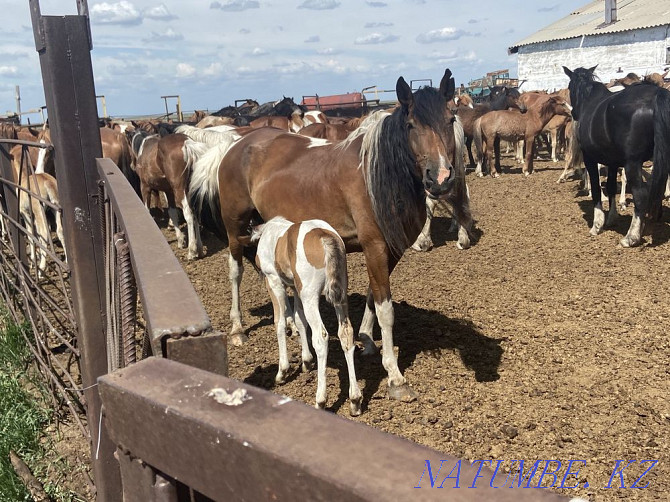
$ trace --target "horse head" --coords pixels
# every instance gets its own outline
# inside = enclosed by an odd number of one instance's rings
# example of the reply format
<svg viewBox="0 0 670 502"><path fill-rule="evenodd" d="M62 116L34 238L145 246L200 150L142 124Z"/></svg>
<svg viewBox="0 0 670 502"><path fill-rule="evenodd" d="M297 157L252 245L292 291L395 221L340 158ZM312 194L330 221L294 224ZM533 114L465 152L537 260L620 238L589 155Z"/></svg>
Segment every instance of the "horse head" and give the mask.
<svg viewBox="0 0 670 502"><path fill-rule="evenodd" d="M304 112L302 108L294 102L293 98L289 97L283 97L283 99L274 105L274 110L278 116L284 116L290 118L295 114L299 115L301 119L304 115Z"/></svg>
<svg viewBox="0 0 670 502"><path fill-rule="evenodd" d="M420 89L413 94L410 87L402 77L397 80L396 91L407 133L409 147L413 154L417 171L426 192L433 198L439 198L447 194L453 186L456 143L453 124L456 120L454 114L446 104L454 97L455 83L450 70L447 68L441 82L439 91L428 87Z"/></svg>
<svg viewBox="0 0 670 502"><path fill-rule="evenodd" d="M564 73L571 79L568 86L570 97L570 102L572 106L572 117L578 121L585 100L591 95L596 83L594 72L597 67L597 65L587 69L582 67L576 68L573 72L563 65ZM600 85L604 88L604 84Z"/></svg>

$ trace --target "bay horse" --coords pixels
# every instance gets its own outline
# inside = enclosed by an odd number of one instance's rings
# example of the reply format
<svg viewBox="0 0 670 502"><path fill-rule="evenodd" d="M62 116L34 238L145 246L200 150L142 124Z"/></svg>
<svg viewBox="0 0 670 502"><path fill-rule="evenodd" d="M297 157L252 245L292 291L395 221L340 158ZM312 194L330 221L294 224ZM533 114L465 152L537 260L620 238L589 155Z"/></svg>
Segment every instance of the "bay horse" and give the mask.
<svg viewBox="0 0 670 502"><path fill-rule="evenodd" d="M465 181L458 178L453 168L455 145L454 126L455 117L445 104L454 96L455 86L451 71L447 69L438 89L424 86L413 94L407 82L401 76L395 84L399 105L392 113L376 111L344 141L335 144L269 128L255 129L235 143L209 173L193 173L189 191L199 204L206 200L226 230L229 246L229 275L232 287L231 342L240 346L247 338L243 329L239 295L244 247L250 245L249 230L251 223L282 216L293 221L319 219L328 222L343 239L347 252L364 252L370 283L359 339L366 345L365 354L376 350L371 337L376 313L382 334L382 363L388 374L389 397L402 400L413 400L416 396L399 369L393 349L393 330L394 316L389 277L405 250L415 241L426 219L426 196L449 199L460 221L470 221L469 210L463 197L464 191L455 189Z"/></svg>
<svg viewBox="0 0 670 502"><path fill-rule="evenodd" d="M281 217L276 217L252 230L251 243L257 242L256 263L265 280L273 305L275 325L279 348L279 366L275 381L284 384L285 374L289 367L286 343L286 317L288 302L286 286L294 290L295 323L301 338L304 371L311 367L313 359L307 343L306 323L311 329L313 346L317 356L317 379L316 408L324 409L326 401L326 367L328 352L328 334L323 324L319 309L319 301L322 293L335 309L338 322L338 335L346 360L349 378L350 415L360 416L362 395L357 383L354 364L354 333L348 314L347 291L348 285L346 251L343 240L329 224L321 220L315 220L293 223Z"/></svg>
<svg viewBox="0 0 670 502"><path fill-rule="evenodd" d="M526 147L525 162L523 168L524 175L529 176L533 171L533 161L535 149L535 139L554 115L564 115L569 116L571 108L564 99L557 96L546 95L546 97L539 99L523 113L516 110L506 110L492 111L484 115L476 121L474 128L476 147L480 160L475 173L481 177L488 166L492 177L497 178L501 169L500 162L500 140L504 139L510 141L524 139Z"/></svg>
<svg viewBox="0 0 670 502"><path fill-rule="evenodd" d="M594 207L593 225L590 231L591 236L599 234L605 224L605 215L602 208L598 164L607 165L608 173L606 185L609 199L609 212L606 224L611 224L617 216L615 199L618 167L623 166L627 180L631 187L635 208L630 227L625 237L620 240L622 247L634 247L640 243L645 218L649 213L654 214L660 209L670 166L670 91L649 83L641 83L629 86L617 93L611 93L604 84L595 80L594 72L596 68L578 68L573 71L564 66L564 72L570 79L569 87L573 118L578 122L577 135L585 166L591 182ZM654 165L648 187L644 185L642 177L642 163L653 158Z"/></svg>
<svg viewBox="0 0 670 502"><path fill-rule="evenodd" d="M468 106L457 106L456 112L461 122L465 137L465 143L467 150L470 166L474 168L476 164L472 152L472 145L474 138L475 129L474 125L477 119L489 112L496 110L505 110L511 108L525 111L525 106L521 105L519 100L521 95L517 89L502 86L494 88L490 96L490 100L472 107Z"/></svg>

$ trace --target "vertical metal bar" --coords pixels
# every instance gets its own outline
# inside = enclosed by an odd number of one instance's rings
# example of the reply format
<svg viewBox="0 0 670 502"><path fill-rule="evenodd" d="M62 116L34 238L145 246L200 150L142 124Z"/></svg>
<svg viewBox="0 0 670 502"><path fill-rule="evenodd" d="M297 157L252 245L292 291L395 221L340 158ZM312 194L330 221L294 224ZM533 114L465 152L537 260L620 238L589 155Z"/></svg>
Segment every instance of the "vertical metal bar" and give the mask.
<svg viewBox="0 0 670 502"><path fill-rule="evenodd" d="M20 90L20 86L16 84L15 89L16 108L16 112L19 119L19 125L21 125L21 103Z"/></svg>
<svg viewBox="0 0 670 502"><path fill-rule="evenodd" d="M98 501L120 501L122 497L119 467L113 455L115 448L101 419L101 401L95 384L98 377L107 373L103 311L104 299L104 269L101 232L97 214L98 176L94 159L102 155L100 137L97 122L97 110L88 36L87 19L83 16L39 16L39 1L30 0L36 44L39 54L46 100L51 122L51 134L56 156L55 160L63 217L66 245L71 265L71 280L74 310L78 326L78 345L81 351L81 371L87 406L87 415L92 441L92 460ZM41 29L42 37L37 36Z"/></svg>

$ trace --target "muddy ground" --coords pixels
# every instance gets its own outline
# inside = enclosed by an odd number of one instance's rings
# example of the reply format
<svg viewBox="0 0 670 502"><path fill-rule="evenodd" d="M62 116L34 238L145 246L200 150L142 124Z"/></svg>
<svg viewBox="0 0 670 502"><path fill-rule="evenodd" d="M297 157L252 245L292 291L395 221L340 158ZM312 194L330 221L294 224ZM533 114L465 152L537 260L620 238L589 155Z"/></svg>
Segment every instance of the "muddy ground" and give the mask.
<svg viewBox="0 0 670 502"><path fill-rule="evenodd" d="M629 205L616 226L593 238L588 231L592 216L591 203L576 181L556 184L561 167L550 162L537 162L535 174L525 179L510 157L505 158L506 173L498 180L467 175L476 222L474 247L459 252L444 209L439 211L432 233L436 246L430 253L407 252L391 278L395 313L395 343L399 348L399 366L421 398L410 404L387 400L385 373L379 356L356 358L358 377L364 396L364 413L355 420L466 459L504 459L507 467L512 459L561 459L561 476L570 458L587 461L578 476L579 488L558 490L593 500L666 500L670 495L670 343L667 336L670 317L670 208L666 202L663 217L639 249L622 249L617 243L629 227L632 211ZM313 405L316 385L316 374L300 372L298 337L289 338L289 352L293 353L289 383L276 387L277 353L270 300L257 275L247 265L242 286L243 311L251 340L244 347L230 347L230 373L233 377ZM228 331L230 300L226 249L209 233L204 239L209 252L205 259L187 264L184 250L176 250L217 328ZM346 368L337 337L331 336L328 369L328 410L347 417ZM349 255L350 309L356 328L362 319L367 282L363 255ZM626 488L651 464L640 465L640 460L660 460L638 484L649 487L620 489L619 475L605 490L617 460L638 460L623 472ZM322 303L322 311L328 332L335 333L333 310ZM417 466L418 481L423 466Z"/></svg>

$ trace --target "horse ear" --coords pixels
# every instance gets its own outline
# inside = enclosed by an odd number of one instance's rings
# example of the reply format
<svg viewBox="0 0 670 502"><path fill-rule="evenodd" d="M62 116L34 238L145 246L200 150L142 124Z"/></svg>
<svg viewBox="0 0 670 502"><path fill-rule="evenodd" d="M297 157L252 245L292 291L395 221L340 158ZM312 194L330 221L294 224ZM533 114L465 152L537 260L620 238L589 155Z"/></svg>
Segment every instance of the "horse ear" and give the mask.
<svg viewBox="0 0 670 502"><path fill-rule="evenodd" d="M566 75L570 78L572 78L573 74L573 72L565 66L563 66L563 69Z"/></svg>
<svg viewBox="0 0 670 502"><path fill-rule="evenodd" d="M596 65L588 69L588 72L592 74L593 74L596 69L598 65Z"/></svg>
<svg viewBox="0 0 670 502"><path fill-rule="evenodd" d="M442 79L440 83L440 93L444 96L446 101L453 99L455 92L455 82L452 76L452 72L447 68Z"/></svg>
<svg viewBox="0 0 670 502"><path fill-rule="evenodd" d="M405 108L409 108L413 103L413 98L412 94L411 89L407 83L401 75L398 80L396 84L396 92L398 99L399 103Z"/></svg>

